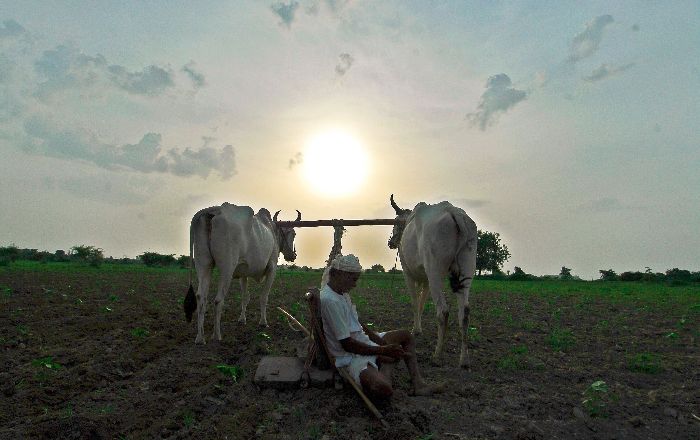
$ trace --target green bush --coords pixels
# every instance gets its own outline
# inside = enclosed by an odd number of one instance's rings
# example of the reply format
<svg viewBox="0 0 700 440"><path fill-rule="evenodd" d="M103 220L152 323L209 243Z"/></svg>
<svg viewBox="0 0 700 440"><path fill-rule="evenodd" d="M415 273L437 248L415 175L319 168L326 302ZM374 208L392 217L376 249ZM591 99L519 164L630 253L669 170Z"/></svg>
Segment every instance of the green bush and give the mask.
<svg viewBox="0 0 700 440"><path fill-rule="evenodd" d="M143 262L146 266L153 267L164 267L176 264L177 260L174 258L174 254L165 255L154 252L145 252L137 257L137 258Z"/></svg>

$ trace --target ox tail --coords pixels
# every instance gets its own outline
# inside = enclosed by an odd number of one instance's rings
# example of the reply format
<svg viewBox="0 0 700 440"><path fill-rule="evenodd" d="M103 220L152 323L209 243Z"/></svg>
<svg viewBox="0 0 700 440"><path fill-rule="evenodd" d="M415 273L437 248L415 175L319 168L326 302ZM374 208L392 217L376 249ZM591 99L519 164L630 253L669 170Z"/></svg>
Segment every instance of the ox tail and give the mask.
<svg viewBox="0 0 700 440"><path fill-rule="evenodd" d="M192 277L194 262L193 256L194 236L194 232L195 226L202 216L206 215L205 219L210 220L215 215L220 212L220 207L216 206L214 207L206 208L199 211L193 216L190 226L189 255L189 260L188 264L189 272L189 288L184 300L183 306L187 322L191 322L192 315L197 308L197 302L193 287ZM211 227L207 226L207 230L209 231ZM208 239L207 241L207 246L209 246Z"/></svg>
<svg viewBox="0 0 700 440"><path fill-rule="evenodd" d="M473 278L475 271L475 262L478 237L476 224L467 216L462 213L458 213L452 212L451 215L458 229L458 247L456 251L454 263L450 270L449 281L451 289L456 294L460 289L464 288L464 282ZM460 267L460 262L465 252L468 254L467 263L467 267Z"/></svg>

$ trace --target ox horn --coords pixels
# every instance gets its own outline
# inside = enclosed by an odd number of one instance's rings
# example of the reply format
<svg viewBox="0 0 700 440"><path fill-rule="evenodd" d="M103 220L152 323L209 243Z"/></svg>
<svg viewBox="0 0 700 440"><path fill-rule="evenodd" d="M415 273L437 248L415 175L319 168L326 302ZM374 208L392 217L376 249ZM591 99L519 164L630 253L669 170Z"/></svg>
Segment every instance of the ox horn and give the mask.
<svg viewBox="0 0 700 440"><path fill-rule="evenodd" d="M404 211L395 203L393 196L393 194L391 194L390 199L391 205L395 210L397 215L399 215L403 214Z"/></svg>
<svg viewBox="0 0 700 440"><path fill-rule="evenodd" d="M300 221L301 219L301 214L299 210L296 210L298 214L298 215L295 221Z"/></svg>
<svg viewBox="0 0 700 440"><path fill-rule="evenodd" d="M273 217L273 221L277 222L278 215L280 212L280 210L276 211Z"/></svg>

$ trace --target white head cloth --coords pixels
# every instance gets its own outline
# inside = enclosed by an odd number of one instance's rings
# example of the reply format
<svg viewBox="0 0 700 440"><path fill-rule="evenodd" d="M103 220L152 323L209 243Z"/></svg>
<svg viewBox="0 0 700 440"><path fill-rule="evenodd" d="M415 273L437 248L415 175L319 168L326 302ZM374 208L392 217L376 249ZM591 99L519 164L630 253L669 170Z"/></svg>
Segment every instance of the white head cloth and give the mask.
<svg viewBox="0 0 700 440"><path fill-rule="evenodd" d="M349 254L344 256L341 254L336 257L331 263L330 267L341 271L348 272L362 272L362 267L359 262L359 260L354 254Z"/></svg>

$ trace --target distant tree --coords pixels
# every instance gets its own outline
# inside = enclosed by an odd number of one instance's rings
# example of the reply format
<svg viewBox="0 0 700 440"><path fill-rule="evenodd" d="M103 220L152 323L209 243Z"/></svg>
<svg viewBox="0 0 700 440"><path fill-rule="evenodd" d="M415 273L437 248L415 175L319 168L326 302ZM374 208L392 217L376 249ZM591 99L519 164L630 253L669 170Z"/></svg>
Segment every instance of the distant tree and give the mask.
<svg viewBox="0 0 700 440"><path fill-rule="evenodd" d="M174 258L174 254L161 254L154 252L145 252L137 257L147 266L152 267L158 266L163 267L176 264L176 259Z"/></svg>
<svg viewBox="0 0 700 440"><path fill-rule="evenodd" d="M619 278L615 271L611 269L607 269L609 270L598 270L601 275L600 279L604 281L615 281L619 279Z"/></svg>
<svg viewBox="0 0 700 440"><path fill-rule="evenodd" d="M0 247L0 259L7 261L14 261L18 259L20 254L19 248L16 245L12 244L4 247Z"/></svg>
<svg viewBox="0 0 700 440"><path fill-rule="evenodd" d="M104 259L103 250L94 246L82 245L78 245L71 248L71 257L76 260L88 263L92 266L96 267L100 266Z"/></svg>
<svg viewBox="0 0 700 440"><path fill-rule="evenodd" d="M478 275L482 275L482 271L488 271L492 273L500 272L503 265L511 256L505 244L501 243L500 237L499 233L478 230L478 239L476 265Z"/></svg>
<svg viewBox="0 0 700 440"><path fill-rule="evenodd" d="M622 281L639 281L644 280L646 274L638 271L633 272L631 271L625 271L627 272L622 272L619 276L619 280Z"/></svg>
<svg viewBox="0 0 700 440"><path fill-rule="evenodd" d="M190 259L189 255L180 255L177 259L177 261L178 265L182 268L186 268L190 267Z"/></svg>
<svg viewBox="0 0 700 440"><path fill-rule="evenodd" d="M559 276L559 278L566 280L568 280L572 278L571 269L564 266L562 266Z"/></svg>
<svg viewBox="0 0 700 440"><path fill-rule="evenodd" d="M402 273L402 270L399 269L395 267L392 267L388 272L388 273L393 274L397 274Z"/></svg>
<svg viewBox="0 0 700 440"><path fill-rule="evenodd" d="M509 279L518 281L522 281L531 280L535 278L533 275L528 274L523 271L520 267L516 266L514 269L513 273L509 276Z"/></svg>
<svg viewBox="0 0 700 440"><path fill-rule="evenodd" d="M368 270L367 268L367 272L374 273L384 273L386 272L384 268L381 264L373 264Z"/></svg>

